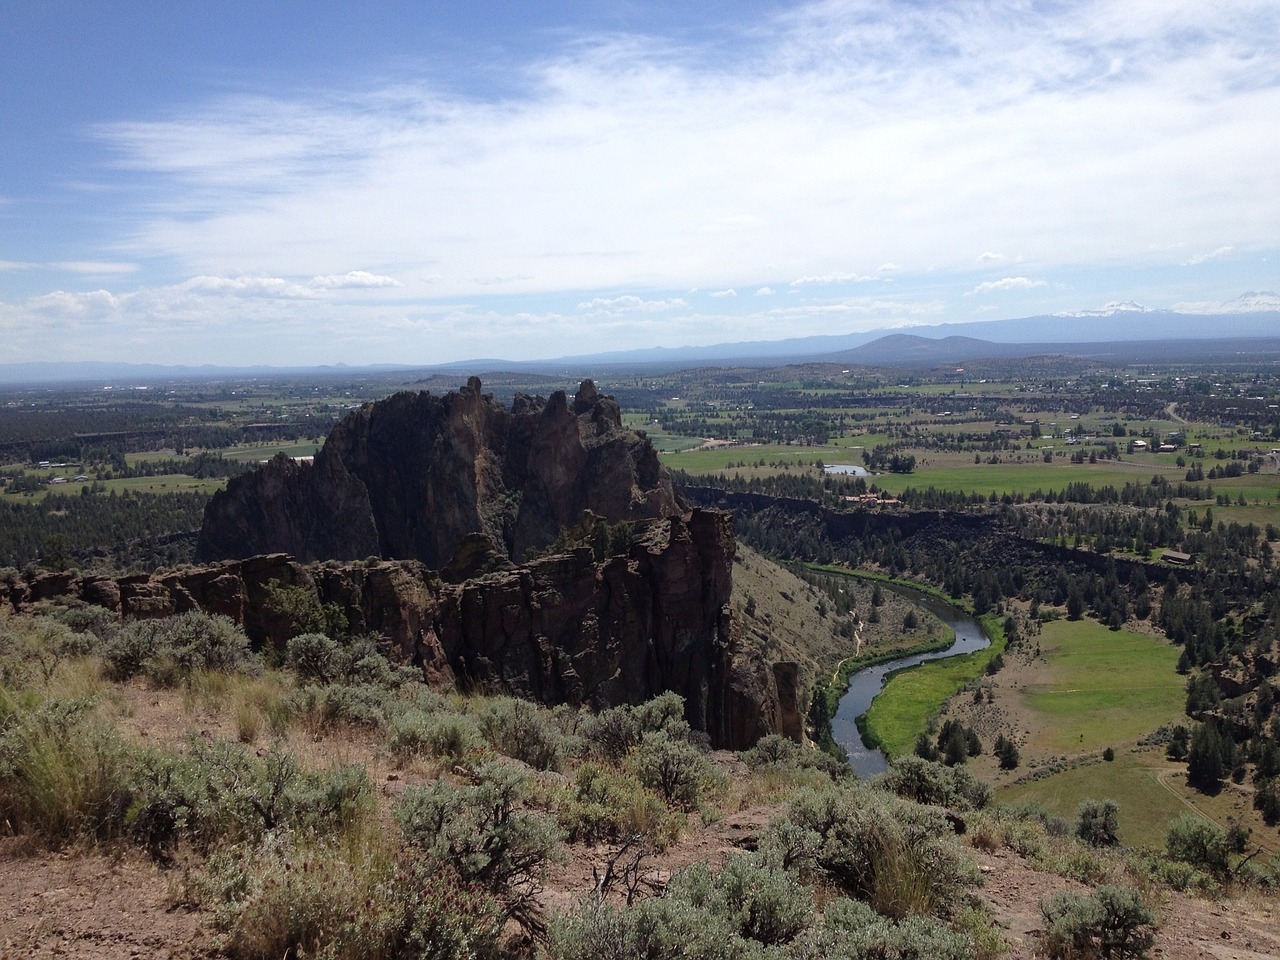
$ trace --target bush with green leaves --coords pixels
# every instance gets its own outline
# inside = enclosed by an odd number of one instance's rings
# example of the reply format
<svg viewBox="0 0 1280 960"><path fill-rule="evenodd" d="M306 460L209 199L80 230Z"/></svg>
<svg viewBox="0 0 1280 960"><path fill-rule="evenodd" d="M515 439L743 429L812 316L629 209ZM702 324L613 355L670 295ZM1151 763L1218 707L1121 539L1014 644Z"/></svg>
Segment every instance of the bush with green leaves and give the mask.
<svg viewBox="0 0 1280 960"><path fill-rule="evenodd" d="M41 601L34 605L33 610L38 619L44 617L55 620L65 625L76 634L88 635L88 639L80 639L76 642L92 648L96 643L109 640L120 627L119 615L104 607L63 596L55 602ZM80 653L88 653L90 649L83 649Z"/></svg>
<svg viewBox="0 0 1280 960"><path fill-rule="evenodd" d="M985 808L991 803L992 791L986 782L978 779L963 766L949 766L911 755L896 757L891 763L882 780L883 786L898 796L918 803L949 807L964 810Z"/></svg>
<svg viewBox="0 0 1280 960"><path fill-rule="evenodd" d="M722 781L722 777L703 751L689 741L672 739L666 732L654 732L645 734L639 745L632 749L626 760L625 766L642 784L658 793L671 805L686 810L696 809L707 790L716 788Z"/></svg>
<svg viewBox="0 0 1280 960"><path fill-rule="evenodd" d="M902 800L886 792L857 784L842 789L834 787L819 791L802 788L796 792L789 812L771 823L761 840L761 848L784 866L820 875L849 895L868 902L880 914L894 918L936 912L958 902L966 889L979 881L978 867L956 841L951 827L940 809Z"/></svg>
<svg viewBox="0 0 1280 960"><path fill-rule="evenodd" d="M389 724L389 747L397 762L402 763L416 756L427 756L455 762L480 749L485 743L477 724L469 716L445 711L432 713L411 709L394 713Z"/></svg>
<svg viewBox="0 0 1280 960"><path fill-rule="evenodd" d="M562 832L549 818L523 809L531 793L526 774L504 763L494 762L480 766L473 785L454 786L441 779L429 785L407 789L395 809L395 817L407 841L422 850L429 859L452 866L464 882L477 884L503 901L507 915L525 923L532 923L544 868L558 854Z"/></svg>
<svg viewBox="0 0 1280 960"><path fill-rule="evenodd" d="M1082 802L1078 809L1075 833L1083 841L1095 847L1110 847L1119 845L1118 830L1118 804L1110 798L1101 801L1087 799Z"/></svg>
<svg viewBox="0 0 1280 960"><path fill-rule="evenodd" d="M1060 960L1081 960L1094 957L1127 958L1144 956L1154 941L1156 916L1133 888L1102 884L1090 895L1068 891L1059 893L1040 904L1045 921L1044 942L1050 957Z"/></svg>
<svg viewBox="0 0 1280 960"><path fill-rule="evenodd" d="M293 692L286 701L289 714L314 727L322 729L341 725L377 728L384 725L393 706L394 698L392 692L380 686L336 684L322 686L310 685Z"/></svg>
<svg viewBox="0 0 1280 960"><path fill-rule="evenodd" d="M119 834L129 800L135 755L114 731L92 719L87 701L43 700L33 696L15 694L0 685L0 821L8 831L40 838L43 842L58 845L80 839L105 839Z"/></svg>
<svg viewBox="0 0 1280 960"><path fill-rule="evenodd" d="M288 585L277 579L266 584L264 606L269 613L284 622L289 636L308 633L322 633L335 639L346 634L348 627L347 617L340 607L332 602L322 603L314 589L304 584Z"/></svg>
<svg viewBox="0 0 1280 960"><path fill-rule="evenodd" d="M221 933L220 952L237 960L272 960L303 955L321 960L409 960L427 956L444 960L498 960L503 914L498 904L484 892L462 883L448 866L413 857L398 865L379 848L283 832L269 834L258 844L243 843L212 856L199 887Z"/></svg>
<svg viewBox="0 0 1280 960"><path fill-rule="evenodd" d="M816 770L826 774L834 780L846 778L852 773L848 765L822 750L805 749L791 739L775 734L768 734L750 748L739 753L739 757L753 770L776 770L785 771Z"/></svg>
<svg viewBox="0 0 1280 960"><path fill-rule="evenodd" d="M305 682L318 685L339 684L354 686L373 686L394 690L415 679L421 679L421 673L412 667L393 664L383 651L377 635L364 635L339 642L322 633L313 632L295 635L286 642L285 662Z"/></svg>
<svg viewBox="0 0 1280 960"><path fill-rule="evenodd" d="M538 770L558 770L562 762L563 735L548 712L532 702L515 698L503 697L487 702L475 717L481 734L494 750L504 755L521 761Z"/></svg>
<svg viewBox="0 0 1280 960"><path fill-rule="evenodd" d="M657 850L663 850L677 839L685 823L684 815L673 811L656 795L631 774L589 761L580 766L575 774L573 786L555 806L557 819L570 841L592 843L639 838Z"/></svg>
<svg viewBox="0 0 1280 960"><path fill-rule="evenodd" d="M786 872L755 857L736 856L717 875L705 864L696 864L675 875L662 896L641 900L623 908L592 900L556 919L551 928L551 954L559 960L596 960L600 958L647 958L653 960L736 960L740 958L782 958L781 948L795 940L810 924L814 910L811 892Z"/></svg>
<svg viewBox="0 0 1280 960"><path fill-rule="evenodd" d="M1189 864L1219 879L1224 879L1229 875L1231 867L1230 853L1224 832L1214 824L1195 815L1188 813L1177 818L1169 826L1166 833L1166 850L1171 859Z"/></svg>
<svg viewBox="0 0 1280 960"><path fill-rule="evenodd" d="M158 686L171 686L189 682L197 671L257 673L261 668L260 660L251 652L249 640L242 628L227 617L191 611L160 619L131 621L123 625L105 645L103 651L108 676L115 680L126 680L142 674Z"/></svg>
<svg viewBox="0 0 1280 960"><path fill-rule="evenodd" d="M684 699L676 693L668 691L638 706L623 705L607 709L583 719L579 732L590 749L597 757L618 763L650 733L664 733L673 740L689 740L692 732L684 714Z"/></svg>
<svg viewBox="0 0 1280 960"><path fill-rule="evenodd" d="M789 960L930 960L973 960L975 952L971 939L931 917L909 916L897 922L878 915L864 902L838 897L826 905L822 920L799 940L789 955Z"/></svg>
<svg viewBox="0 0 1280 960"><path fill-rule="evenodd" d="M362 767L341 767L326 771L304 771L291 754L276 746L260 757L237 743L191 738L186 755L155 752L143 756L132 785L132 800L125 821L133 836L157 858L164 860L183 837L202 852L227 843L254 841L274 830L307 828L327 831L347 827L370 814L373 802L372 787Z"/></svg>

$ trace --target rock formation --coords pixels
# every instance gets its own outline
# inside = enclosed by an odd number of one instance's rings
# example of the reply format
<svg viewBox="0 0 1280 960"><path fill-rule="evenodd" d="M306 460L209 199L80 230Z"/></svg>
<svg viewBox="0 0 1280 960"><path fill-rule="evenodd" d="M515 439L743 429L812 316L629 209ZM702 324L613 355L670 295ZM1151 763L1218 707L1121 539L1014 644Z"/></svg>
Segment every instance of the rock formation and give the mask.
<svg viewBox="0 0 1280 960"><path fill-rule="evenodd" d="M519 395L509 411L482 393L479 379L472 377L465 388L442 397L404 392L362 407L336 426L311 465L279 456L260 469L234 479L208 504L195 555L200 563L283 551L302 561L375 557L418 560L435 570L447 565L466 536L482 532L514 561L550 544L563 528L578 523L586 509L613 522L658 518L681 512L681 502L647 437L623 427L617 403L585 380L571 402L561 390L544 399Z"/></svg>
<svg viewBox="0 0 1280 960"><path fill-rule="evenodd" d="M769 663L744 648L730 606L733 535L729 514L694 509L690 514L637 523L628 543L613 555L599 556L586 544L516 565L476 538L456 553L471 569L456 567L436 573L417 561L305 564L279 553L176 571L116 578L47 573L30 580L0 581L0 600L20 610L40 600L68 597L106 607L126 617L154 617L196 609L232 617L258 645L281 645L291 632L266 603L268 583L306 587L320 602L338 604L355 634L373 630L389 640L405 660L421 665L428 683L515 694L548 704L569 703L600 707L641 702L669 689L685 697L687 719L717 746L738 749L773 731L800 737L795 671Z"/></svg>

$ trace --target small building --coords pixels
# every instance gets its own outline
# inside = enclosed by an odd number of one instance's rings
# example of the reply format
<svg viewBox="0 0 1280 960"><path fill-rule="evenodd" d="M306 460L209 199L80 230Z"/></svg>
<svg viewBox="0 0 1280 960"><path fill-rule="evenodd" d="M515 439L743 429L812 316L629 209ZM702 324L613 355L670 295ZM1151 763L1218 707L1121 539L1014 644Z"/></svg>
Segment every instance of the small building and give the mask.
<svg viewBox="0 0 1280 960"><path fill-rule="evenodd" d="M1145 450L1149 447L1147 441L1139 439L1133 441L1132 446L1134 450Z"/></svg>
<svg viewBox="0 0 1280 960"><path fill-rule="evenodd" d="M1194 561L1192 555L1187 553L1173 550L1166 550L1162 552L1160 559L1166 562L1184 566L1189 565Z"/></svg>

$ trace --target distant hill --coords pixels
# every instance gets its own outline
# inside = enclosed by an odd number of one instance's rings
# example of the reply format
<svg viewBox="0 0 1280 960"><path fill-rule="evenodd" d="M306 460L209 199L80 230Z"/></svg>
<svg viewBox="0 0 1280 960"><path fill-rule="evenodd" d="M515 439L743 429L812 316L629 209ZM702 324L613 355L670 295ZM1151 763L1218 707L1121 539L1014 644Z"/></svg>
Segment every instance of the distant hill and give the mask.
<svg viewBox="0 0 1280 960"><path fill-rule="evenodd" d="M823 362L886 366L925 367L976 360L1058 355L1094 359L1100 362L1231 362L1274 359L1280 323L1280 310L1253 309L1241 313L1197 314L1147 310L1135 304L1115 304L1103 309L1068 315L1050 315L757 341L729 342L704 346L658 347L577 355L534 361L475 359L435 365L390 364L287 367L248 366L231 367L83 362L0 364L0 384L67 382L139 383L169 379L208 379L230 376L344 376L405 370L465 372L492 369L581 377L612 369L657 371L706 366L764 367L807 362ZM1245 294L1239 306L1250 309L1275 302L1275 294Z"/></svg>
<svg viewBox="0 0 1280 960"><path fill-rule="evenodd" d="M1040 357L1067 357L1108 364L1151 363L1203 363L1280 362L1280 337L1114 341L1089 343L1001 343L960 336L932 339L909 334L893 334L856 348L827 356L828 362L855 365L913 368L928 368L976 361Z"/></svg>

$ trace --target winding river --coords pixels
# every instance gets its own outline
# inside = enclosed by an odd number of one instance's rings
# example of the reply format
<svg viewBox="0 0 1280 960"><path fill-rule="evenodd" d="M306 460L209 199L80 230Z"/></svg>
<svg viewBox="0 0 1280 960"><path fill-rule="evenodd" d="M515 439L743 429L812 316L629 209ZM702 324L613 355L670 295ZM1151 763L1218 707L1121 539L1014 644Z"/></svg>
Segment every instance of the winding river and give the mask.
<svg viewBox="0 0 1280 960"><path fill-rule="evenodd" d="M883 753L864 744L856 724L856 718L866 712L882 688L888 674L899 669L930 661L981 650L991 643L978 621L963 611L922 592L899 586L885 584L888 588L934 614L956 633L956 640L951 646L943 650L914 654L865 668L851 675L849 689L841 699L832 720L832 731L835 741L847 751L851 765L858 776L863 777L885 771L888 762Z"/></svg>

